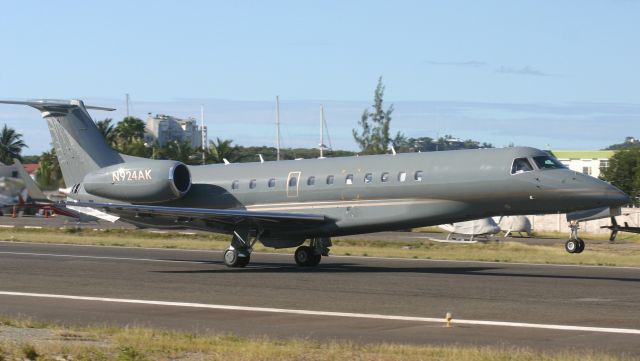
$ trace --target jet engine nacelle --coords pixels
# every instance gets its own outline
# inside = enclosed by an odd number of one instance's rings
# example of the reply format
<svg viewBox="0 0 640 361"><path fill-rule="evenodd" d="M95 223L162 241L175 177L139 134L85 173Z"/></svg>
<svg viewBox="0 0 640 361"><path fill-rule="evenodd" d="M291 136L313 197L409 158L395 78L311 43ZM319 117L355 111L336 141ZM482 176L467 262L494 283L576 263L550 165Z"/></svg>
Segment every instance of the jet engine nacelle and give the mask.
<svg viewBox="0 0 640 361"><path fill-rule="evenodd" d="M86 175L83 181L84 190L90 194L101 197L128 202L145 203L153 203L170 201L183 197L189 190L191 186L191 177L187 166L180 162L168 160L148 160L143 161L123 163L103 168Z"/></svg>

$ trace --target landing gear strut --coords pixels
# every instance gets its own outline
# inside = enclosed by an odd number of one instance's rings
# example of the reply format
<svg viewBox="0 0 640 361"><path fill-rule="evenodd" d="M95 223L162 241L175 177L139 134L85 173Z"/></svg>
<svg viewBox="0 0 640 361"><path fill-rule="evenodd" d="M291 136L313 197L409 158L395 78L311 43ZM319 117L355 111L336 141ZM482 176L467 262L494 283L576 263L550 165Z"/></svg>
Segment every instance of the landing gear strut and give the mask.
<svg viewBox="0 0 640 361"><path fill-rule="evenodd" d="M570 224L571 234L569 240L565 244L565 250L569 253L582 253L585 248L585 243L582 239L578 237L579 224L575 221L571 221Z"/></svg>
<svg viewBox="0 0 640 361"><path fill-rule="evenodd" d="M311 267L316 266L320 263L322 256L329 256L330 248L332 244L331 239L327 237L320 237L311 239L310 246L301 246L297 248L294 255L294 259L297 265L305 267Z"/></svg>
<svg viewBox="0 0 640 361"><path fill-rule="evenodd" d="M252 237L252 232L249 230L239 230L234 232L230 247L225 250L223 257L225 265L229 267L246 267L249 263L253 245L258 239L257 235Z"/></svg>

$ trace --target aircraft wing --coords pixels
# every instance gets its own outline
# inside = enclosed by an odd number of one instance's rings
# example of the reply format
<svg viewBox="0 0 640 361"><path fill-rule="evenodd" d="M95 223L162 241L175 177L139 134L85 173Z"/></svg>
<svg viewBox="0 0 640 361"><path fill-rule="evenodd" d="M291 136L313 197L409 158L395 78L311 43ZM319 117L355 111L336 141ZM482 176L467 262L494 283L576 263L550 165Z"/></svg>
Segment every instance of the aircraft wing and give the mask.
<svg viewBox="0 0 640 361"><path fill-rule="evenodd" d="M147 216L157 216L170 219L179 220L198 220L218 222L229 224L237 224L247 222L261 223L272 225L285 224L289 225L294 224L318 225L327 221L326 217L322 215L276 212L267 212L251 211L240 209L218 209L173 207L146 205L138 205L111 203L82 202L68 202L67 205L81 207L98 208L110 213L116 214L124 218Z"/></svg>

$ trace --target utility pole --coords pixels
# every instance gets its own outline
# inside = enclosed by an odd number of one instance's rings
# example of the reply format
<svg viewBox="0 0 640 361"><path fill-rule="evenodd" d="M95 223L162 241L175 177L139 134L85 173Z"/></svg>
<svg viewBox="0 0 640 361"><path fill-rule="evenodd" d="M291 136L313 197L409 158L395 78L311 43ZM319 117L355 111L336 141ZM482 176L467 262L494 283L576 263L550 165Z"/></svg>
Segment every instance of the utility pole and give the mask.
<svg viewBox="0 0 640 361"><path fill-rule="evenodd" d="M280 121L279 100L279 96L276 96L276 118L277 138L277 161L281 160L280 159Z"/></svg>
<svg viewBox="0 0 640 361"><path fill-rule="evenodd" d="M204 106L205 105L201 104L201 138L202 158L202 164L205 165L205 146L206 138L204 120Z"/></svg>
<svg viewBox="0 0 640 361"><path fill-rule="evenodd" d="M126 117L128 117L130 116L129 105L130 101L129 94L127 93L125 94L126 102Z"/></svg>

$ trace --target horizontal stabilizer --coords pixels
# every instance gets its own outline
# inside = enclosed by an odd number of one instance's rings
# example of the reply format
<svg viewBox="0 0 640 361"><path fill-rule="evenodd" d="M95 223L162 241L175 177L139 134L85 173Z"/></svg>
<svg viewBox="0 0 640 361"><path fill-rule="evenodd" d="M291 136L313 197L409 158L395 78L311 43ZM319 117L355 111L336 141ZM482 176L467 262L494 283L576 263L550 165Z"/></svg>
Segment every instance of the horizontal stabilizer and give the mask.
<svg viewBox="0 0 640 361"><path fill-rule="evenodd" d="M108 111L112 111L116 110L113 108L94 106L84 105L81 101L75 100L52 100L43 99L39 100L18 101L6 100L0 100L0 103L5 104L25 105L33 107L40 110L45 110L51 108L55 109L64 108L83 107L87 109Z"/></svg>
<svg viewBox="0 0 640 361"><path fill-rule="evenodd" d="M102 219L113 223L119 219L119 217L111 215L93 208L89 207L72 206L71 203L67 203L65 208L79 213L91 217L88 219L93 220ZM75 217L82 219L80 215Z"/></svg>

